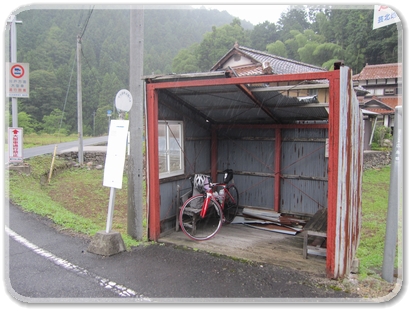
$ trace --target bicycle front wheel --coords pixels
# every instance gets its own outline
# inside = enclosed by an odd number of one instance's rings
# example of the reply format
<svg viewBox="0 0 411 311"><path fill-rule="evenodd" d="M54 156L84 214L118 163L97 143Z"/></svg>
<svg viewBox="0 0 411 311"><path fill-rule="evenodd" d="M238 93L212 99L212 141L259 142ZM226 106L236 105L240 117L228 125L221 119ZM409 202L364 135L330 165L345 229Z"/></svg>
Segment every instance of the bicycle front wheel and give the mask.
<svg viewBox="0 0 411 311"><path fill-rule="evenodd" d="M224 208L225 223L231 223L234 219L237 214L238 210L238 206L239 196L238 191L235 185L231 184L227 189L229 193L230 194L226 194Z"/></svg>
<svg viewBox="0 0 411 311"><path fill-rule="evenodd" d="M213 237L221 227L223 220L221 208L212 198L209 203L205 216L201 217L200 215L205 199L204 195L198 195L190 198L184 203L180 211L179 220L180 226L183 232L190 238L197 241L207 240Z"/></svg>

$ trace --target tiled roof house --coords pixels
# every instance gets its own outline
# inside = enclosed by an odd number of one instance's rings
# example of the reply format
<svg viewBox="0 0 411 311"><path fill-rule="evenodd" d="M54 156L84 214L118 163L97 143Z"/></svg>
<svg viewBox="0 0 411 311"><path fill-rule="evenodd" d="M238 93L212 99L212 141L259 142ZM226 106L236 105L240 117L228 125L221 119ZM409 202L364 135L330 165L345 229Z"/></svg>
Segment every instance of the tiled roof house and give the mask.
<svg viewBox="0 0 411 311"><path fill-rule="evenodd" d="M358 97L360 105L363 109L382 114L385 126L393 126L393 120L396 106L402 105L402 63L388 63L390 64L366 65L359 74L353 76L353 80L354 86L358 86L367 90L367 93Z"/></svg>
<svg viewBox="0 0 411 311"><path fill-rule="evenodd" d="M328 70L323 68L309 64L266 53L246 47L240 46L236 43L209 71L225 71L230 73L230 75L239 77L243 76L272 74L276 75L285 74L294 74L312 72L323 72ZM290 96L303 97L307 100L311 100L317 102L319 97L326 99L328 91L323 89L317 90L312 89L310 90L288 91L285 95ZM307 81L306 84L328 84L328 80L322 80L320 81ZM298 82L289 81L289 85L294 85ZM254 85L253 87L258 87L258 85Z"/></svg>
<svg viewBox="0 0 411 311"><path fill-rule="evenodd" d="M382 119L385 126L392 127L394 123L395 106L402 105L401 87L402 87L402 63L391 63L393 64L369 65L367 64L360 73L352 77L354 88L364 115L364 120L368 120L365 132L365 136L368 141L371 135L371 129L367 129L375 118ZM240 46L236 43L209 71L226 71L237 77L253 75L278 74L287 74L311 72L327 71L327 69L274 55L242 46ZM324 83L328 84L328 81L316 81L313 83ZM370 145L365 142L364 149L369 149ZM309 97L315 95L308 92ZM305 95L300 93L299 96Z"/></svg>
<svg viewBox="0 0 411 311"><path fill-rule="evenodd" d="M325 71L328 71L323 68L289 59L270 54L242 46L240 46L236 43L211 69L210 71L214 71L231 69L235 75L240 76L271 74L286 74Z"/></svg>

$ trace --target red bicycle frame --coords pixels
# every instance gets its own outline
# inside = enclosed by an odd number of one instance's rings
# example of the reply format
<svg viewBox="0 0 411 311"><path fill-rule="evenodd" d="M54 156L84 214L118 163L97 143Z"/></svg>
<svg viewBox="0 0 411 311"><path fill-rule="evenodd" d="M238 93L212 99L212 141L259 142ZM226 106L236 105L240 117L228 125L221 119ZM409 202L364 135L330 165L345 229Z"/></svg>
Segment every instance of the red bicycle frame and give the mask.
<svg viewBox="0 0 411 311"><path fill-rule="evenodd" d="M200 217L203 218L205 217L210 201L214 198L213 191L214 188L218 187L222 187L224 190L224 197L221 203L214 199L215 202L220 206L222 211L224 210L225 199L227 195L234 201L234 199L230 193L227 189L227 184L221 183L210 183L210 189L206 192L206 196L200 213ZM223 217L224 219L224 214Z"/></svg>

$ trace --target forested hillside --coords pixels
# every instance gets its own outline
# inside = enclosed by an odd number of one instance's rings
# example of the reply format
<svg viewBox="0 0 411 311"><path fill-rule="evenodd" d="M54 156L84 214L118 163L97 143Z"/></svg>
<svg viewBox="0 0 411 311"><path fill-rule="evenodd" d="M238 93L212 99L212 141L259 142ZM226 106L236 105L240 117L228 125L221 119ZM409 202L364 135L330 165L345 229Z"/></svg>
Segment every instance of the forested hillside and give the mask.
<svg viewBox="0 0 411 311"><path fill-rule="evenodd" d="M180 9L144 10L144 74L179 73L186 72L207 71L237 42L241 45L304 62L328 68L335 59L343 59L357 74L367 62L371 64L397 62L398 48L397 26L393 25L372 31L372 7L368 10L294 9L284 12L277 24L267 22L254 26L247 22L236 19L227 13L215 10L191 9L184 5ZM121 88L129 88L129 52L130 23L128 10L104 10L91 8L82 10L57 9L49 10L27 10L18 14L17 19L23 23L17 26L17 62L30 63L30 99L19 99L19 126L24 128L25 132L77 133L77 109L76 54L77 36L81 36L83 124L83 135L100 135L107 132L107 110L113 109L115 95Z"/></svg>

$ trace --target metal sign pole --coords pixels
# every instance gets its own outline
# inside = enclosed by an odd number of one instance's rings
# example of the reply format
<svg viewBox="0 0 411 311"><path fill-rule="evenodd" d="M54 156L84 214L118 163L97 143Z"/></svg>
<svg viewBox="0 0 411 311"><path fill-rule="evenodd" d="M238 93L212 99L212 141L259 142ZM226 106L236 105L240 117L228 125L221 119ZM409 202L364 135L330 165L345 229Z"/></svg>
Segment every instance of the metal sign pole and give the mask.
<svg viewBox="0 0 411 311"><path fill-rule="evenodd" d="M402 191L403 187L402 182L402 157L403 153L402 128L402 106L397 106L395 112L395 121L391 165L389 198L386 225L386 232L384 250L384 254L382 270L382 277L388 282L392 282L393 278L397 245L400 251L402 247L402 240L401 231L399 230L399 222L402 218ZM398 260L402 263L401 253L398 253ZM399 263L399 269L401 268Z"/></svg>
<svg viewBox="0 0 411 311"><path fill-rule="evenodd" d="M109 200L108 211L106 227L106 233L110 233L110 232L112 228L113 219L114 211L115 193L115 188L111 187L110 190L110 196Z"/></svg>
<svg viewBox="0 0 411 311"><path fill-rule="evenodd" d="M11 45L11 63L13 63L17 62L17 50L16 29L16 19L14 15L12 16L11 27L11 39L10 37ZM12 97L12 127L18 127L18 112L17 99L16 97Z"/></svg>
<svg viewBox="0 0 411 311"><path fill-rule="evenodd" d="M110 194L106 227L105 231L97 232L89 246L88 251L99 255L109 256L126 250L123 240L119 232L112 231L112 226L114 213L115 193L116 188L121 190L123 178L129 125L129 120L112 120L110 124L103 181L103 186L110 187ZM121 111L128 111L132 101L131 94L126 90L121 90L118 94L116 100L117 109Z"/></svg>
<svg viewBox="0 0 411 311"><path fill-rule="evenodd" d="M129 111L132 105L132 98L131 94L128 90L122 89L117 93L115 101L116 103L116 107L119 112L119 120L112 120L109 129L109 137L105 172L103 185L110 186L110 194L106 227L106 233L111 233L114 211L115 193L115 188L121 188L127 144L128 130L128 121L123 121L125 112ZM111 111L106 112L111 116Z"/></svg>

